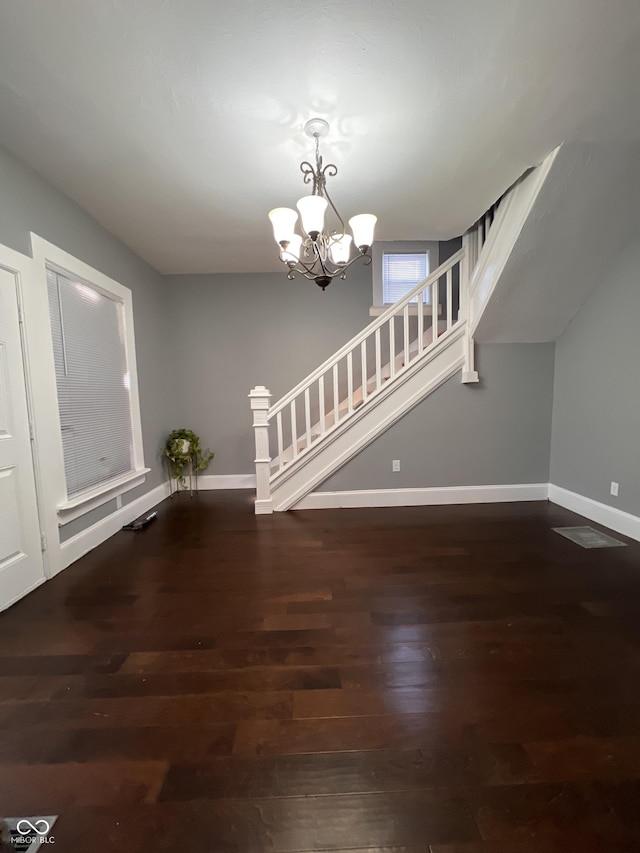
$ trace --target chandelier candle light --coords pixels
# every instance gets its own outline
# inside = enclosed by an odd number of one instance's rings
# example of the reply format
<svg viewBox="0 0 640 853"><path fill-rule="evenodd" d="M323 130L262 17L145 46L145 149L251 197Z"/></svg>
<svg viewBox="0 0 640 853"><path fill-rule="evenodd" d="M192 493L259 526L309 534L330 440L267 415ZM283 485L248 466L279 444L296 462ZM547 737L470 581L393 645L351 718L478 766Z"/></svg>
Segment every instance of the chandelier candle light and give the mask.
<svg viewBox="0 0 640 853"><path fill-rule="evenodd" d="M300 167L306 184L312 184L312 194L299 199L297 206L300 215L302 236L294 232L299 213L289 208L275 208L268 214L274 229L274 237L280 248L280 260L288 266L288 279L294 279L297 272L315 283L324 290L335 277L346 278L346 271L358 258L363 258L366 266L371 263L370 248L373 242L374 229L377 217L371 214L360 214L348 219L352 234L347 234L345 224L326 189L326 178L337 175L337 168L334 164L323 165L323 159L319 152L319 139L329 133L329 124L321 118L314 118L306 123L304 129L307 136L315 139L315 167L308 161L301 162ZM329 204L339 222L341 230L325 230L325 213ZM351 257L351 248L352 240L359 253Z"/></svg>

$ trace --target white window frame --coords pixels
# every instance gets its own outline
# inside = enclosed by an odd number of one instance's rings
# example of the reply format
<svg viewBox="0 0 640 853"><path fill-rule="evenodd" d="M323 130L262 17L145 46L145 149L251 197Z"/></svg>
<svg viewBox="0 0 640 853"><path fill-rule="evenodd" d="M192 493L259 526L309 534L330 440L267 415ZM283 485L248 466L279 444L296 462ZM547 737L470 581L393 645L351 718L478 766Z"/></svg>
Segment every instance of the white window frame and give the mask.
<svg viewBox="0 0 640 853"><path fill-rule="evenodd" d="M32 357L37 353L39 379L34 394L36 402L36 428L40 437L47 437L40 444L39 463L49 521L47 529L65 525L143 483L150 469L145 467L142 434L136 358L132 294L130 289L35 234L31 234L34 267L30 288L28 338ZM67 492L61 431L47 294L47 268L77 280L103 293L123 305L126 361L130 379L131 417L133 448L133 470L122 476L108 481L93 489L69 499Z"/></svg>
<svg viewBox="0 0 640 853"><path fill-rule="evenodd" d="M428 254L430 274L439 267L439 243L435 241L377 241L373 243L372 252L373 305L370 310L370 316L380 316L389 306L383 302L383 255L388 254Z"/></svg>

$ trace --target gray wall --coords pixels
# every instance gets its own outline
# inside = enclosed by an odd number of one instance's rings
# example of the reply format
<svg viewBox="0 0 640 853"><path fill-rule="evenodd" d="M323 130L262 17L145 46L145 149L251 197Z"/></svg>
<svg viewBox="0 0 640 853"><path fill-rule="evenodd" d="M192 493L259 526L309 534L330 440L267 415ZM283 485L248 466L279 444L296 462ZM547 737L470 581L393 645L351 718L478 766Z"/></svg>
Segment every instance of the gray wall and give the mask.
<svg viewBox="0 0 640 853"><path fill-rule="evenodd" d="M283 273L161 277L70 200L0 149L0 242L29 254L29 231L35 232L132 289L134 302L136 342L146 463L153 469L144 486L124 496L125 503L162 481L159 452L169 430L183 425L194 429L217 454L209 472L215 474L253 473L254 448L247 394L255 384L267 384L276 400L367 324L372 300L371 269L355 265L346 281L335 281L325 294L305 280L288 281ZM483 382L480 387L463 387L455 377L361 454L321 488L345 489L531 482L547 482L553 374L553 345L521 346L481 346L478 361ZM457 240L441 248L443 260L460 246ZM391 475L391 458L402 459L402 473ZM78 532L93 516L75 523L64 533ZM98 510L100 517L114 505Z"/></svg>
<svg viewBox="0 0 640 853"><path fill-rule="evenodd" d="M253 435L247 394L256 384L266 385L272 393L274 402L317 367L370 322L369 309L373 303L372 268L356 264L350 270L346 281L335 280L324 293L313 283L299 278L288 282L285 273L166 276L171 309L172 364L171 375L172 394L177 401L175 427L188 427L200 434L204 445L214 450L216 456L207 472L211 474L255 473ZM459 238L439 245L442 258L447 259L461 247Z"/></svg>
<svg viewBox="0 0 640 853"><path fill-rule="evenodd" d="M459 374L448 381L316 490L320 491L541 483L548 483L554 372L554 344L484 345L477 348L477 367L482 381L476 385L461 385ZM392 459L401 459L401 472L392 474Z"/></svg>
<svg viewBox="0 0 640 853"><path fill-rule="evenodd" d="M636 515L640 515L640 364L640 240L625 251L611 273L593 293L574 318L556 344L556 368L551 457L551 483ZM620 484L619 498L610 496L611 480Z"/></svg>
<svg viewBox="0 0 640 853"><path fill-rule="evenodd" d="M207 474L255 473L252 421L247 394L256 385L266 385L273 393L273 403L370 322L369 309L372 304L371 269L354 264L346 281L335 280L324 293L313 283L300 278L288 282L285 273L168 276L171 305L173 349L172 395L178 400L176 427L192 428L216 454Z"/></svg>
<svg viewBox="0 0 640 853"><path fill-rule="evenodd" d="M141 260L79 207L4 150L0 148L0 243L30 256L30 230L130 288L133 293L137 359L145 459L146 465L152 469L143 485L122 497L124 503L156 486L162 481L159 452L170 424L171 393L167 389L166 377L169 360L166 344L169 332L169 315L163 277ZM84 524L82 519L73 523L73 532L77 532L95 518L90 516Z"/></svg>

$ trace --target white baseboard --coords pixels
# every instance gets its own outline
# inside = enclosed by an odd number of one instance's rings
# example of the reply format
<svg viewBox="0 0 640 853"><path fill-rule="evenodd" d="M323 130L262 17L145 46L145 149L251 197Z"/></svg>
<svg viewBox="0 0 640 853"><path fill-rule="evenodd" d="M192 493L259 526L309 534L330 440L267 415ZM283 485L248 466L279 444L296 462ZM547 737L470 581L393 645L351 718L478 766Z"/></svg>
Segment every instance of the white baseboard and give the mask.
<svg viewBox="0 0 640 853"><path fill-rule="evenodd" d="M62 570L105 541L126 525L168 497L170 493L168 481L150 491L79 533L60 545L60 558L57 571ZM203 475L198 478L198 488L202 490L256 488L256 475Z"/></svg>
<svg viewBox="0 0 640 853"><path fill-rule="evenodd" d="M301 500L294 509L315 509L463 504L549 500L632 539L640 541L640 518L555 485L544 484L526 484L393 489L323 492L312 493ZM121 528L168 497L170 484L164 483L133 501L60 545L61 562L60 569L65 568L118 532ZM199 478L199 485L202 490L215 489L255 488L255 475L209 475Z"/></svg>
<svg viewBox="0 0 640 853"><path fill-rule="evenodd" d="M294 510L307 509L409 506L507 502L547 500L549 495L549 485L544 483L538 484L467 486L432 488L416 488L323 492L316 492L308 495L295 505Z"/></svg>
<svg viewBox="0 0 640 853"><path fill-rule="evenodd" d="M232 474L230 475L203 475L198 477L198 489L203 490L230 489L256 489L256 478L255 474Z"/></svg>
<svg viewBox="0 0 640 853"><path fill-rule="evenodd" d="M587 497L552 484L549 487L549 500L554 503L581 515L603 526L636 540L640 542L640 517L633 515Z"/></svg>
<svg viewBox="0 0 640 853"><path fill-rule="evenodd" d="M168 481L153 489L72 537L65 542L60 544L60 561L59 570L62 570L101 544L116 533L125 525L129 523L162 501L169 496L169 486Z"/></svg>

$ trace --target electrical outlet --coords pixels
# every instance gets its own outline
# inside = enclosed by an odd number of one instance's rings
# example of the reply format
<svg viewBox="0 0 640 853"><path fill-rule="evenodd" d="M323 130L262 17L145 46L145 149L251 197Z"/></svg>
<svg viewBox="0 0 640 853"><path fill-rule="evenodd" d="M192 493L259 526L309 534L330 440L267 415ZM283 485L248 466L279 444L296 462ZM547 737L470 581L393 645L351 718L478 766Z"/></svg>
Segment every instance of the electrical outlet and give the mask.
<svg viewBox="0 0 640 853"><path fill-rule="evenodd" d="M619 492L619 485L617 482L613 481L612 480L610 490L610 494L613 496L618 496Z"/></svg>
<svg viewBox="0 0 640 853"><path fill-rule="evenodd" d="M392 471L395 472L400 472L401 468L400 467L400 460L393 460L392 463Z"/></svg>

